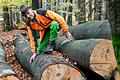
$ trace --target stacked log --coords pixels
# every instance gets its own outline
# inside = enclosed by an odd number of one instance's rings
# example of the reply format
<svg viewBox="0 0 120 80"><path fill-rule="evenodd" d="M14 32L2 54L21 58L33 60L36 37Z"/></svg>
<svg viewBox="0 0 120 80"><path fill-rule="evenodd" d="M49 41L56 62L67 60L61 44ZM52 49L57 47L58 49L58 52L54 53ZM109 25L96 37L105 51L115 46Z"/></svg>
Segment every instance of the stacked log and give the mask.
<svg viewBox="0 0 120 80"><path fill-rule="evenodd" d="M70 32L76 41L77 40L88 39L92 38L99 39L111 39L111 31L109 23L106 19L105 21L92 21L88 22L75 26L73 26L69 28Z"/></svg>
<svg viewBox="0 0 120 80"><path fill-rule="evenodd" d="M20 80L15 76L15 72L12 70L12 67L10 65L6 63L5 58L5 52L1 42L0 43L0 80L14 80L12 79L16 80Z"/></svg>
<svg viewBox="0 0 120 80"><path fill-rule="evenodd" d="M82 40L78 40L71 42L70 42L65 38L64 37L62 38L57 39L55 48L62 53L67 54L69 57L70 58L75 61L81 66L83 67L91 70L102 76L103 78L107 79L111 77L113 72L117 67L117 63L115 57L112 45L112 42L110 40L100 39L92 39Z"/></svg>
<svg viewBox="0 0 120 80"><path fill-rule="evenodd" d="M44 54L41 53L40 55L36 57L34 61L30 64L30 62L29 61L32 55L31 49L28 41L21 35L16 35L14 42L15 48L15 55L16 57L24 68L30 73L33 75L34 75L33 78L35 80L86 80L86 79L82 72L77 69L73 64L70 64L63 59L62 58L50 55Z"/></svg>
<svg viewBox="0 0 120 80"><path fill-rule="evenodd" d="M2 46L4 47L5 53L5 60L7 63L8 64L12 67L12 69L15 73L16 76L21 80L31 80L31 75L26 71L24 70L26 69L23 69L17 60L14 55L14 49L13 40L13 36L18 33L22 33L21 32L17 30L12 30L14 31L4 32L0 32L0 40L3 45ZM8 77L10 78L10 76L4 76L5 77L1 77L0 79L5 80L7 80ZM15 80L17 79L13 79L11 80Z"/></svg>

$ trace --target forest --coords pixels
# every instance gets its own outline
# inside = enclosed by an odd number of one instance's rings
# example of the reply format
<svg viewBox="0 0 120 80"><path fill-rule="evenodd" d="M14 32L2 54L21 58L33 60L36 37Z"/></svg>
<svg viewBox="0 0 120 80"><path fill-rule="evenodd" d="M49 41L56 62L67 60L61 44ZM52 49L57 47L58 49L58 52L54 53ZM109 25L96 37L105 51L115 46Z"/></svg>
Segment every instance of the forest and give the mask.
<svg viewBox="0 0 120 80"><path fill-rule="evenodd" d="M120 80L120 13L119 15L120 9L120 1L118 0L0 0L0 80ZM58 36L55 42L55 50L50 54L39 54L31 64L29 61L32 56L31 44L30 43L31 39L29 35L30 35L27 27L26 26L26 19L21 12L20 8L21 4L29 7L33 10L39 9L43 9L52 11L63 17L64 20L69 28L68 27L69 31L70 32L74 39L74 41L70 42L65 38L65 34L61 31L58 32ZM33 36L37 42L34 44L39 46L39 38L36 38ZM41 37L38 32L40 30L36 30L34 35ZM60 22L58 21L59 25L61 26ZM43 17L46 18L46 16ZM55 15L50 15L53 16ZM57 22L57 17L56 20Z"/></svg>

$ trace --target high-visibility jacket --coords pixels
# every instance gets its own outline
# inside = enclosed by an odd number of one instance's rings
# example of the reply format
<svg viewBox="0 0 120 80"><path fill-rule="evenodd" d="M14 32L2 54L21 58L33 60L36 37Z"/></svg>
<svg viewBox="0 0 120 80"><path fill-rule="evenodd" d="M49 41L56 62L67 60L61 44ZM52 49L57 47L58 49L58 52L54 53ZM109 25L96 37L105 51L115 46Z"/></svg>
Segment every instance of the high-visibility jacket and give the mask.
<svg viewBox="0 0 120 80"><path fill-rule="evenodd" d="M52 21L56 21L60 24L61 30L62 28L64 32L67 32L68 30L68 26L65 21L64 18L56 13L49 10L41 9L37 9L34 11L35 15L35 20L37 21L33 21L29 20L26 18L26 22L27 26L28 34L30 38L30 43L31 49L33 53L36 51L36 45L35 47L36 44L35 43L36 39L35 38L36 34L33 34L34 30L36 30L40 31L40 38L39 39L41 42L44 36L45 29L49 27Z"/></svg>

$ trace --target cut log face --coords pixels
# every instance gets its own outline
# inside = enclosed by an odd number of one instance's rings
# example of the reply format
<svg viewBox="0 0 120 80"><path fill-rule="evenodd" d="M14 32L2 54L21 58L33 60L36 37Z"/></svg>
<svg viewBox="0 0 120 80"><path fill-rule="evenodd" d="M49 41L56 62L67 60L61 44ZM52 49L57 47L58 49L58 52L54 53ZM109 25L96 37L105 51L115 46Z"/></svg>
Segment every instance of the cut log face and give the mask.
<svg viewBox="0 0 120 80"><path fill-rule="evenodd" d="M9 76L0 77L0 80L21 80L19 79L14 75L7 75Z"/></svg>
<svg viewBox="0 0 120 80"><path fill-rule="evenodd" d="M61 64L53 64L55 65L51 65L47 67L45 71L44 71L42 75L41 80L85 80L85 79L81 73L76 69L67 65Z"/></svg>
<svg viewBox="0 0 120 80"><path fill-rule="evenodd" d="M114 79L116 80L120 80L120 75L119 71L115 71L114 75Z"/></svg>
<svg viewBox="0 0 120 80"><path fill-rule="evenodd" d="M110 77L110 76L115 69L116 69L117 65L116 58L115 60L115 55L113 50L112 43L110 40L103 40L99 42L93 50L91 54L90 61L90 68L97 73L102 76L106 78Z"/></svg>

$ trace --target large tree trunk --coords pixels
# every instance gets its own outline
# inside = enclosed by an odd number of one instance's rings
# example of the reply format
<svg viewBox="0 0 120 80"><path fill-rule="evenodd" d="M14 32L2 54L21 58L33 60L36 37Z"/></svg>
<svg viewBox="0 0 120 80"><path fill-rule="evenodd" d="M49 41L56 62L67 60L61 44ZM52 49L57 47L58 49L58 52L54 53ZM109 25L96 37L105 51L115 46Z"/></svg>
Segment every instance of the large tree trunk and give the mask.
<svg viewBox="0 0 120 80"><path fill-rule="evenodd" d="M70 32L73 36L75 40L89 39L92 38L101 39L99 38L106 39L111 39L111 30L109 24L109 22L107 21L91 21L86 23L85 23L72 27L69 28Z"/></svg>
<svg viewBox="0 0 120 80"><path fill-rule="evenodd" d="M116 57L119 67L119 72L120 70L120 13L119 15L120 11L120 1L118 0L108 0L108 4L109 12L108 11L109 15L109 19L112 32L112 39L115 52Z"/></svg>
<svg viewBox="0 0 120 80"><path fill-rule="evenodd" d="M34 61L33 61L31 65L29 61L32 55L31 49L28 41L21 35L16 35L16 37L14 41L15 49L15 55L18 60L23 67L30 73L34 75L34 80L65 80L63 79L68 80L86 80L83 74L81 74L81 72L75 67L71 64L65 61L65 60L55 56L44 54L41 53L40 55L36 57Z"/></svg>
<svg viewBox="0 0 120 80"><path fill-rule="evenodd" d="M61 39L57 39L56 44L56 50L60 51L60 52L68 55L71 59L75 61L81 66L89 69L95 72L100 75L106 79L111 77L112 76L111 73L116 69L117 65L116 59L115 58L113 49L112 44L113 43L109 40L97 39L81 40L74 41L69 43L66 38L59 38Z"/></svg>

